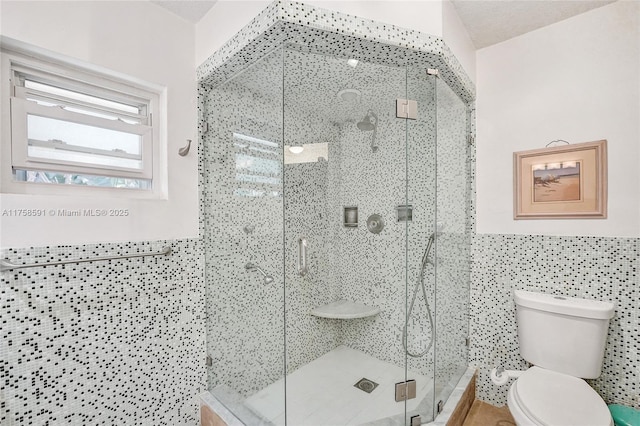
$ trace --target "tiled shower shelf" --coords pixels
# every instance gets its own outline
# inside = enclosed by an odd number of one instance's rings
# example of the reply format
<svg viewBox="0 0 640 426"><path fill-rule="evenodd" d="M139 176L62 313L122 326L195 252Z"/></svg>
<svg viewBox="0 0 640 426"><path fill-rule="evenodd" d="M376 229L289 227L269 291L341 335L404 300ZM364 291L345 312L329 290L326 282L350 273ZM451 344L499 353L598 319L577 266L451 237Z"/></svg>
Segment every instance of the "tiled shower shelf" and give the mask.
<svg viewBox="0 0 640 426"><path fill-rule="evenodd" d="M332 319L353 319L370 317L377 315L381 311L379 307L371 307L366 305L345 300L338 300L336 301L316 308L310 311L313 316Z"/></svg>

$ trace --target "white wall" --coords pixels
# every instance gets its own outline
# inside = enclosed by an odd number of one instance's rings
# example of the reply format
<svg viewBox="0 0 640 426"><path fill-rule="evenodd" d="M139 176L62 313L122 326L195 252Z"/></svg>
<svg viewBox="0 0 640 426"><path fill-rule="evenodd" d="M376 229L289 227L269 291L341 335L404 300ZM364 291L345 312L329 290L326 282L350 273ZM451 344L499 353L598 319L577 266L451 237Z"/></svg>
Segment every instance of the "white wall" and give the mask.
<svg viewBox="0 0 640 426"><path fill-rule="evenodd" d="M195 25L195 61L196 67L201 64L221 47L271 3L271 0L245 1L218 0L208 13Z"/></svg>
<svg viewBox="0 0 640 426"><path fill-rule="evenodd" d="M477 58L477 233L618 236L636 237L640 236L640 93L640 2L620 1L478 51ZM540 148L556 138L576 143L608 139L608 179L609 210L607 219L559 220L513 220L512 152Z"/></svg>
<svg viewBox="0 0 640 426"><path fill-rule="evenodd" d="M302 2L317 7L336 11L419 31L439 37L443 37L461 63L470 78L475 82L475 50L450 1L433 0L411 1L396 0L378 1L354 1L308 0ZM268 1L243 1L219 0L202 20L196 24L196 66L203 62L272 2Z"/></svg>
<svg viewBox="0 0 640 426"><path fill-rule="evenodd" d="M168 95L167 124L168 200L136 200L99 196L95 197L45 196L0 194L0 209L76 209L80 208L129 209L130 214L128 218L51 217L31 219L0 216L0 246L5 247L18 247L101 242L134 241L198 237L197 157L195 148L188 157L178 157L177 150L189 139L197 141L197 118L194 56L195 34L193 25L157 6L145 1L109 2L63 2L1 1L0 34L70 57L166 87Z"/></svg>
<svg viewBox="0 0 640 426"><path fill-rule="evenodd" d="M444 0L442 4L442 16L443 20L442 37L447 46L450 48L473 83L476 83L476 50L474 45L455 8L450 0Z"/></svg>

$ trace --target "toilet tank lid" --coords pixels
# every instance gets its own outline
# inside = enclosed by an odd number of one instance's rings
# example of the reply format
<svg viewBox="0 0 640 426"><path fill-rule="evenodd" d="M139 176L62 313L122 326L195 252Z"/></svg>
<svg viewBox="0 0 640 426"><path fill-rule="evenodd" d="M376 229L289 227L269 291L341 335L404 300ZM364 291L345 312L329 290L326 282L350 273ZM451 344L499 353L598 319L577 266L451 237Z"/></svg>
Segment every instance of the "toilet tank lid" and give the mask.
<svg viewBox="0 0 640 426"><path fill-rule="evenodd" d="M611 302L569 297L521 290L514 290L514 298L516 305L539 310L573 316L596 319L609 319L613 317L615 312L615 304Z"/></svg>

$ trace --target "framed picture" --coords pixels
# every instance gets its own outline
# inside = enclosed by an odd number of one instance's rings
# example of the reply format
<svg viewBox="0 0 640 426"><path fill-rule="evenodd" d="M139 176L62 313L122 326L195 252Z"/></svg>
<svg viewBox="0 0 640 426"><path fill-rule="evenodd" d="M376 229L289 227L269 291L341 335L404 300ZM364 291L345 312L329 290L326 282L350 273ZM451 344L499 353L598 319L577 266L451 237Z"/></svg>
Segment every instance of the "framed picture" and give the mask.
<svg viewBox="0 0 640 426"><path fill-rule="evenodd" d="M607 218L607 144L606 140L546 148L514 153L514 219Z"/></svg>

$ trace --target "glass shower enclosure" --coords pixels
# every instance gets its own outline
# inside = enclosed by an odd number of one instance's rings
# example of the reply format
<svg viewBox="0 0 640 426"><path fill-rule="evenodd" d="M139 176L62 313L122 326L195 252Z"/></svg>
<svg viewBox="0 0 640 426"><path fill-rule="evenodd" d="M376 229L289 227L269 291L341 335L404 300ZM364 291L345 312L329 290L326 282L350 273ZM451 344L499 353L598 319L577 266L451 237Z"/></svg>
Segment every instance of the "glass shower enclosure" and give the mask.
<svg viewBox="0 0 640 426"><path fill-rule="evenodd" d="M282 45L221 84L201 87L201 113L209 129L203 134L202 171L202 233L206 250L208 380L210 392L245 424L306 425L387 424L407 425L418 414L424 424L433 419L467 366L469 263L469 183L466 104L432 71L410 67L396 67L295 49Z"/></svg>

